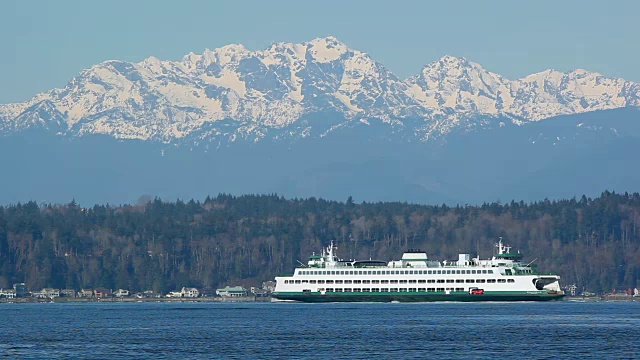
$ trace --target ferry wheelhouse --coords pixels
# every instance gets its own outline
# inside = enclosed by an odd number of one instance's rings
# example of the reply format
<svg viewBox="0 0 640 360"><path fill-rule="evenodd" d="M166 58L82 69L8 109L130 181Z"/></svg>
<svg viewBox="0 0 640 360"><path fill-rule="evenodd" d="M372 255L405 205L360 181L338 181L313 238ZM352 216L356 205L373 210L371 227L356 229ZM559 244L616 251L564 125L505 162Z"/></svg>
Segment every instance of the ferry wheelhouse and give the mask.
<svg viewBox="0 0 640 360"><path fill-rule="evenodd" d="M286 301L319 302L390 302L463 301L541 301L561 299L564 295L559 284L560 276L551 274L539 274L531 263L524 264L520 253L510 253L510 246L504 246L501 239L496 245L497 253L490 259L471 258L469 254L460 254L457 261L435 261L428 258L426 252L419 250L407 250L400 260L387 262L371 260L359 261L338 259L333 242L320 253L311 255L306 266L297 267L292 275L276 277L276 286L272 296L277 300Z"/></svg>

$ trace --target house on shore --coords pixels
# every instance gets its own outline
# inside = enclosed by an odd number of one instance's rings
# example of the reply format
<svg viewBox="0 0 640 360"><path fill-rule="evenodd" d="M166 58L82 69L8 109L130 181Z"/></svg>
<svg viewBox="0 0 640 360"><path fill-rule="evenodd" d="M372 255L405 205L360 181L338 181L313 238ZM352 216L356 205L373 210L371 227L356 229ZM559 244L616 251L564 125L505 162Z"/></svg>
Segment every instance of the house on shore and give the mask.
<svg viewBox="0 0 640 360"><path fill-rule="evenodd" d="M92 289L86 289L82 288L78 293L78 297L83 298L90 298L94 296L94 290Z"/></svg>
<svg viewBox="0 0 640 360"><path fill-rule="evenodd" d="M48 288L43 288L42 290L38 291L32 292L32 297L34 297L40 299L53 299L59 297L60 297L60 289Z"/></svg>
<svg viewBox="0 0 640 360"><path fill-rule="evenodd" d="M126 297L130 296L130 294L129 290L123 289L118 289L117 291L113 293L114 296L118 298Z"/></svg>
<svg viewBox="0 0 640 360"><path fill-rule="evenodd" d="M75 298L76 297L76 293L74 289L64 289L60 291L60 296L65 297L71 298Z"/></svg>
<svg viewBox="0 0 640 360"><path fill-rule="evenodd" d="M225 288L216 290L216 294L222 297L246 297L247 295L247 290L241 286L233 286L235 287L226 286Z"/></svg>
<svg viewBox="0 0 640 360"><path fill-rule="evenodd" d="M0 298L11 299L13 299L17 297L16 295L16 291L13 289L0 289Z"/></svg>
<svg viewBox="0 0 640 360"><path fill-rule="evenodd" d="M17 283L13 285L13 288L15 292L16 297L27 297L29 294L28 290L25 283Z"/></svg>
<svg viewBox="0 0 640 360"><path fill-rule="evenodd" d="M191 288L183 287L181 290L182 297L191 298L196 298L199 296L199 292L197 288Z"/></svg>
<svg viewBox="0 0 640 360"><path fill-rule="evenodd" d="M110 289L102 288L96 288L94 291L94 296L97 298L105 298L112 297L113 295L112 291Z"/></svg>
<svg viewBox="0 0 640 360"><path fill-rule="evenodd" d="M167 294L166 297L175 298L196 298L199 296L199 292L197 288L192 288L184 287L179 291L173 291Z"/></svg>

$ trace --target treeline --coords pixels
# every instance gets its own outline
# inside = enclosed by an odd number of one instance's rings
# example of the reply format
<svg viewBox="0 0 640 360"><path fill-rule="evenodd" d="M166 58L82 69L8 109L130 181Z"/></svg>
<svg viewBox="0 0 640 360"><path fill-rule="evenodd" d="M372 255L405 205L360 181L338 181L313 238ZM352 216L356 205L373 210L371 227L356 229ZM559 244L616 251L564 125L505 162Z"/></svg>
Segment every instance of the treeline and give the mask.
<svg viewBox="0 0 640 360"><path fill-rule="evenodd" d="M47 287L80 289L98 287L136 291L150 289L164 292L186 286L205 288L231 284L256 285L281 273L290 272L299 263L334 239L341 258L390 260L399 258L406 248L422 248L435 259L456 259L459 251L489 258L493 253L493 246L499 237L525 254L525 260L536 262L540 270L560 273L564 284L574 283L591 291L607 291L638 286L640 272L640 195L605 192L599 197L529 203L519 202L485 204L481 206L428 206L403 203L363 203L327 201L320 199L287 199L274 195L250 195L237 197L223 194L203 201L165 202L158 199L136 206L116 206L98 205L86 209L73 202L65 205L39 205L34 202L0 207L0 287L6 288L17 282L25 282L31 290Z"/></svg>

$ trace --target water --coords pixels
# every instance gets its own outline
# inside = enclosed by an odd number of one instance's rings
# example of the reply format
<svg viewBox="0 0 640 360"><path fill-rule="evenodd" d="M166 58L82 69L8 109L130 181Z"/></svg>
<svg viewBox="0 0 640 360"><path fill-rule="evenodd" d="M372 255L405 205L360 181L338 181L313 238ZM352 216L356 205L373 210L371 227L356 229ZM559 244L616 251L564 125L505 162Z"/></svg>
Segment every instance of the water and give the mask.
<svg viewBox="0 0 640 360"><path fill-rule="evenodd" d="M365 303L343 304L237 303L88 303L0 304L0 356L8 358L44 358L48 359L89 358L133 359L144 358L164 359L173 358L206 359L320 358L324 359L415 358L456 359L499 358L513 357L531 359L569 358L598 359L640 358L640 303L588 303L553 302L549 303L456 303L380 304Z"/></svg>

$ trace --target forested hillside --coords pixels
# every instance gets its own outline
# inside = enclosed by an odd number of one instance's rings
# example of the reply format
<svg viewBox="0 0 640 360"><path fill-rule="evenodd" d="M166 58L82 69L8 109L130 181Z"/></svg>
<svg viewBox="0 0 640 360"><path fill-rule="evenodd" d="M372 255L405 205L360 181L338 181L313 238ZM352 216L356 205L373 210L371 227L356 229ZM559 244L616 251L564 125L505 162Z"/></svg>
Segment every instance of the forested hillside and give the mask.
<svg viewBox="0 0 640 360"><path fill-rule="evenodd" d="M305 262L308 255L333 240L337 243L339 257L346 258L397 259L406 248L423 248L433 259L456 259L459 251L490 258L495 243L499 237L525 255L525 261L535 260L541 271L552 271L561 274L563 284L575 283L592 291L610 291L614 288L636 287L640 281L640 194L618 194L606 192L596 199L583 198L558 201L495 203L478 206L429 206L400 203L363 203L327 201L313 198L288 200L275 195L219 196L204 201L166 202L156 199L143 205L129 206L98 205L85 209L72 202L65 205L39 205L33 202L0 207L0 287L10 287L13 282L26 282L31 289L46 287L67 288L98 287L166 291L186 286L213 287L229 284L256 285L281 273L291 272L299 260Z"/></svg>

